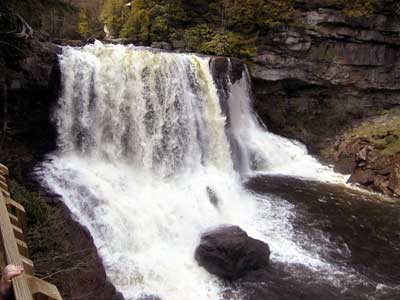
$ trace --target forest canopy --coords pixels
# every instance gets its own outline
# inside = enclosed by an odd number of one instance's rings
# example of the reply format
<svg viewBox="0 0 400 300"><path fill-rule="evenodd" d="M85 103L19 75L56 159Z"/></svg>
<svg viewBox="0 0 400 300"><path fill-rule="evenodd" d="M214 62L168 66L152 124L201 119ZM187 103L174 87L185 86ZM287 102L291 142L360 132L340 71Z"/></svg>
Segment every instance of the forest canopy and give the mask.
<svg viewBox="0 0 400 300"><path fill-rule="evenodd" d="M291 21L294 15L293 0L216 0L212 1L198 0L191 1L187 0L135 0L128 4L125 0L105 0L101 15L101 19L107 27L111 34L116 37L122 37L146 44L156 41L183 41L192 50L198 50L207 54L249 56L255 52L255 40L257 36L275 27L281 26Z"/></svg>

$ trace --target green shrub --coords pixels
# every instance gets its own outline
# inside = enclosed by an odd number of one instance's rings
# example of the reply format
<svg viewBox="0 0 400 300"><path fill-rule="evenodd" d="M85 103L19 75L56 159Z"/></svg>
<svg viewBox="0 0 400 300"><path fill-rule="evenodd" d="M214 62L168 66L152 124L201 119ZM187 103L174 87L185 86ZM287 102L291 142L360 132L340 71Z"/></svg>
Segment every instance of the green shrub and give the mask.
<svg viewBox="0 0 400 300"><path fill-rule="evenodd" d="M246 38L240 34L228 31L221 30L214 33L210 41L203 42L200 46L199 49L201 52L214 55L228 56L245 57L250 57L256 54L255 40Z"/></svg>
<svg viewBox="0 0 400 300"><path fill-rule="evenodd" d="M149 42L150 32L150 26L151 22L150 17L147 11L143 9L141 9L134 11L132 10L128 18L121 31L121 35L122 37L134 39L138 41L145 42Z"/></svg>
<svg viewBox="0 0 400 300"><path fill-rule="evenodd" d="M260 14L257 20L258 25L263 29L269 29L286 24L292 21L294 17L295 13L292 0L269 0L264 2L260 11Z"/></svg>
<svg viewBox="0 0 400 300"><path fill-rule="evenodd" d="M369 16L373 14L377 8L378 2L377 0L355 0L353 1L346 1L344 12L345 15L351 17L356 17L356 18L360 17Z"/></svg>
<svg viewBox="0 0 400 300"><path fill-rule="evenodd" d="M341 5L343 9L342 10L345 16L357 18L369 16L375 13L375 12L379 5L382 1L378 0L355 0L351 1L345 0L332 0L330 1L334 4Z"/></svg>
<svg viewBox="0 0 400 300"><path fill-rule="evenodd" d="M41 224L46 223L49 219L51 215L51 207L42 199L38 193L28 191L25 187L14 180L9 181L9 187L10 193L13 199L23 205L26 211L27 222L29 226L37 226Z"/></svg>
<svg viewBox="0 0 400 300"><path fill-rule="evenodd" d="M185 30L184 35L184 39L186 46L192 50L196 50L201 44L212 39L213 35L213 30L209 25L203 24Z"/></svg>
<svg viewBox="0 0 400 300"><path fill-rule="evenodd" d="M255 39L253 38L247 38L242 34L220 29L213 29L208 25L199 25L195 27L185 30L184 38L185 44L192 50L197 50L206 54L227 56L249 57L256 54Z"/></svg>
<svg viewBox="0 0 400 300"><path fill-rule="evenodd" d="M151 33L150 37L152 41L168 41L170 38L170 28L169 24L168 19L162 16L158 16L152 21L151 26Z"/></svg>
<svg viewBox="0 0 400 300"><path fill-rule="evenodd" d="M85 6L79 9L78 28L79 32L84 38L88 38L91 36L96 34L103 33L103 25L100 21L97 15L88 7Z"/></svg>
<svg viewBox="0 0 400 300"><path fill-rule="evenodd" d="M282 25L291 21L294 15L293 0L250 0L240 1L236 0L226 6L226 21L228 28L239 32L250 33L259 30L267 30Z"/></svg>

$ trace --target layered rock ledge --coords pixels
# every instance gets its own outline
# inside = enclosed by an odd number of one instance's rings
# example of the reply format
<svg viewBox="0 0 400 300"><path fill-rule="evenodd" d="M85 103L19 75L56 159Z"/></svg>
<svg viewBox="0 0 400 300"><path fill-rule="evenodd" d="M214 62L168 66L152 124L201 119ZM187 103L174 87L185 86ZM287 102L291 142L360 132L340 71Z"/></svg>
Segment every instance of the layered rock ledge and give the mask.
<svg viewBox="0 0 400 300"><path fill-rule="evenodd" d="M297 25L272 32L260 40L258 55L252 59L249 65L253 79L256 110L271 131L290 138L298 139L307 145L313 154L318 156L325 162L337 165L344 165L341 156L327 150L341 143L344 134L352 128L357 127L364 121L382 114L392 114L393 109L400 106L400 20L400 13L391 7L372 16L360 19L346 17L329 1L296 1L300 12ZM357 159L351 159L351 164L354 168L343 170L350 173L356 172ZM400 118L400 114L394 110L396 118ZM348 154L347 159L354 156Z"/></svg>

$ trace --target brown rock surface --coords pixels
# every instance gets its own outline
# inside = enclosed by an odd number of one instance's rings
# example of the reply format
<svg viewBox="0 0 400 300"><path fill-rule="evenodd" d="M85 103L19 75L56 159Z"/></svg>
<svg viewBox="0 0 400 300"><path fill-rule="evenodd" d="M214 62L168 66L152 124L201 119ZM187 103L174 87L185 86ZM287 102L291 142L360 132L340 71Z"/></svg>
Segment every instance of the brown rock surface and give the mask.
<svg viewBox="0 0 400 300"><path fill-rule="evenodd" d="M258 113L272 132L300 140L308 146L313 153L318 155L333 143L338 135L361 121L400 104L400 30L400 15L389 8L372 16L358 19L345 17L330 1L296 1L300 14L296 20L296 25L271 32L259 40L258 54L249 65L254 84L255 106ZM324 157L325 160L332 161L332 157Z"/></svg>
<svg viewBox="0 0 400 300"><path fill-rule="evenodd" d="M324 155L334 157L336 165L340 166L339 171L352 174L349 181L352 183L356 183L375 191L383 193L390 196L400 197L400 110L394 109L378 116L370 118L361 123L338 137L335 145L331 148L327 148Z"/></svg>
<svg viewBox="0 0 400 300"><path fill-rule="evenodd" d="M359 183L372 189L390 195L399 195L397 172L395 168L400 142L400 123L392 120L400 120L400 114L396 109L400 104L400 12L392 8L392 1L371 17L351 18L344 16L333 1L315 0L317 1L296 1L296 6L299 12L295 25L271 32L259 40L258 54L249 65L253 81L253 90L255 97L255 109L271 131L290 138L298 139L307 145L312 153L324 161L335 165L337 171L353 175L350 181ZM369 120L374 120L372 134L368 134L368 127L361 125ZM355 132L354 137L348 134L355 128L363 128L363 132Z"/></svg>
<svg viewBox="0 0 400 300"><path fill-rule="evenodd" d="M46 194L40 184L31 180L30 175L37 162L43 160L43 156L55 147L55 132L50 121L52 108L57 98L59 87L59 72L57 60L57 56L60 52L60 48L51 42L46 35L36 33L33 39L19 39L11 36L4 38L0 37L2 42L10 43L13 47L4 47L3 43L0 48L0 157L0 161L8 166L11 174L10 178L24 184L28 191ZM36 239L35 235L48 236L46 243L42 245L28 245L34 250L31 254L34 261L36 274L41 278L57 285L64 299L107 300L121 299L121 297L107 280L102 262L98 255L97 250L88 232L71 218L70 213L60 201L49 200L50 205L57 216L58 222L43 225L32 232L31 240Z"/></svg>

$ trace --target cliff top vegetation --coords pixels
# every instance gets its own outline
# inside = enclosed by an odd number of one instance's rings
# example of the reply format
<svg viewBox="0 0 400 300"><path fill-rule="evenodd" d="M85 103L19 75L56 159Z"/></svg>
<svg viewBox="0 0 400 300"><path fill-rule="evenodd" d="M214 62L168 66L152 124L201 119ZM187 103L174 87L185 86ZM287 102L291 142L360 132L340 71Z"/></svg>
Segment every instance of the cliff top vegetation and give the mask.
<svg viewBox="0 0 400 300"><path fill-rule="evenodd" d="M257 39L271 31L293 24L299 25L297 21L300 7L309 1L291 0L190 0L104 0L99 20L107 26L109 36L126 38L135 42L148 45L154 42L183 42L188 50L197 51L208 54L247 57L254 55L256 51ZM342 11L344 15L350 18L359 18L371 15L393 0L357 0L353 1L337 0L326 0L328 4ZM91 20L93 16L88 13L81 14L80 23L81 33L86 37L93 34L96 22Z"/></svg>
<svg viewBox="0 0 400 300"><path fill-rule="evenodd" d="M153 42L179 42L184 44L187 50L200 52L208 54L247 57L254 55L256 50L257 39L272 30L276 30L291 24L301 26L298 22L301 7L309 4L307 0L183 0L65 0L21 0L17 1L5 0L5 5L22 15L34 29L44 31L57 38L79 39L98 38L104 36L103 28L106 24L108 37L125 38L139 44L149 45ZM382 9L395 0L357 0L353 1L339 0L325 0L326 4L342 11L344 15L350 18L357 18L369 16Z"/></svg>

